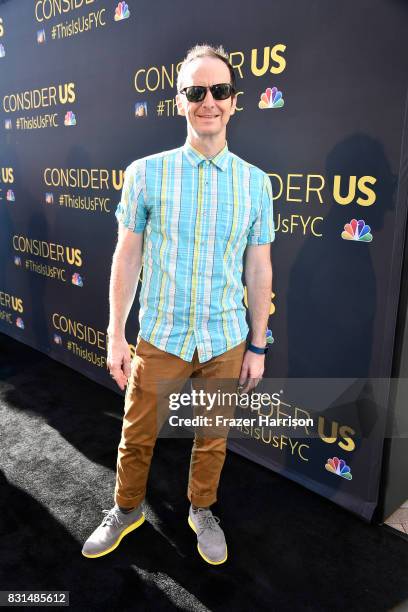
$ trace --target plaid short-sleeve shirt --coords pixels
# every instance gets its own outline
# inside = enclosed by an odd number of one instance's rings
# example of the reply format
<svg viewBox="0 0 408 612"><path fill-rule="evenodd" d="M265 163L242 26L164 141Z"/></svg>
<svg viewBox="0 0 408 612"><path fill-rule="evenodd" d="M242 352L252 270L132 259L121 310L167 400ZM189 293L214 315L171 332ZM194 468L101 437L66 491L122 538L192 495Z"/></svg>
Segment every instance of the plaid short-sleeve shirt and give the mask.
<svg viewBox="0 0 408 612"><path fill-rule="evenodd" d="M243 302L244 288L242 283L243 257L246 246L270 243L275 239L271 182L267 174L229 151L227 145L215 156L209 159L186 142L182 147L137 159L126 168L121 198L115 213L117 220L134 232L144 232L142 281L139 313L140 337L161 349L190 362L197 347L199 362L204 362L234 347L246 339L249 330L246 320L246 309Z"/></svg>

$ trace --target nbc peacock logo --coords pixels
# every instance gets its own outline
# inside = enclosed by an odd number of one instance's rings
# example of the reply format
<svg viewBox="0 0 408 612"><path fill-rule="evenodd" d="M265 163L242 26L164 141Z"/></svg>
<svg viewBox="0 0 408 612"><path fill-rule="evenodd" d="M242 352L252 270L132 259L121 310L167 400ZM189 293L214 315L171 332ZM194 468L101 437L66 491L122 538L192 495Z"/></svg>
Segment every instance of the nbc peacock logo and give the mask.
<svg viewBox="0 0 408 612"><path fill-rule="evenodd" d="M325 465L326 470L348 480L352 480L352 476L350 468L343 459L339 459L338 457L334 457L328 459Z"/></svg>
<svg viewBox="0 0 408 612"><path fill-rule="evenodd" d="M125 1L120 1L122 2L119 2L115 10L114 21L118 21L129 18L130 16L130 12L128 6Z"/></svg>
<svg viewBox="0 0 408 612"><path fill-rule="evenodd" d="M272 344L274 341L273 334L272 336L272 331L268 328L266 331L266 343L268 344Z"/></svg>
<svg viewBox="0 0 408 612"><path fill-rule="evenodd" d="M15 196L13 190L9 189L8 188L6 195L6 200L12 202L16 201L15 200Z"/></svg>
<svg viewBox="0 0 408 612"><path fill-rule="evenodd" d="M284 100L282 96L282 92L275 87L271 88L267 88L263 94L262 92L258 106L261 109L280 108L284 106Z"/></svg>
<svg viewBox="0 0 408 612"><path fill-rule="evenodd" d="M344 224L344 231L342 231L341 236L344 240L349 240L363 242L371 242L373 239L370 226L366 225L364 220L360 219L360 220L353 219L349 223Z"/></svg>
<svg viewBox="0 0 408 612"><path fill-rule="evenodd" d="M75 113L71 111L67 111L64 118L64 125L67 126L75 126L76 124L76 118Z"/></svg>
<svg viewBox="0 0 408 612"><path fill-rule="evenodd" d="M80 274L76 273L75 272L72 276L72 284L76 286L83 287L83 280Z"/></svg>
<svg viewBox="0 0 408 612"><path fill-rule="evenodd" d="M37 31L37 43L40 44L44 44L46 41L46 37L45 30L43 29Z"/></svg>

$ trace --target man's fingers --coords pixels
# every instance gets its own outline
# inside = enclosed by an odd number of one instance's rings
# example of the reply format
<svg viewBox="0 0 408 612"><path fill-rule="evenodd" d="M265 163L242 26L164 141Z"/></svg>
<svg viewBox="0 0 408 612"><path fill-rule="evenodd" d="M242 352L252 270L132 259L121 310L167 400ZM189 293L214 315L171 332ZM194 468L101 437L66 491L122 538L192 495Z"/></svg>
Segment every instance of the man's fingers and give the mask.
<svg viewBox="0 0 408 612"><path fill-rule="evenodd" d="M240 393L242 394L247 393L258 385L261 378L250 378L246 381L246 384L241 388Z"/></svg>
<svg viewBox="0 0 408 612"><path fill-rule="evenodd" d="M125 362L122 369L119 365L115 365L110 368L110 375L116 382L122 390L127 383L128 379L130 375L130 364Z"/></svg>
<svg viewBox="0 0 408 612"><path fill-rule="evenodd" d="M115 381L122 391L123 391L127 383L127 379L121 371L120 373L115 375L111 375L113 380L115 380Z"/></svg>
<svg viewBox="0 0 408 612"><path fill-rule="evenodd" d="M124 375L126 378L127 380L130 376L131 372L131 362L129 359L125 359L123 365L123 371Z"/></svg>
<svg viewBox="0 0 408 612"><path fill-rule="evenodd" d="M240 375L239 380L239 385L243 385L247 380L248 376L247 378L248 367L246 366L242 366Z"/></svg>
<svg viewBox="0 0 408 612"><path fill-rule="evenodd" d="M251 384L251 380L250 378L246 380L244 385L241 391L242 394L248 393L248 391L252 388Z"/></svg>

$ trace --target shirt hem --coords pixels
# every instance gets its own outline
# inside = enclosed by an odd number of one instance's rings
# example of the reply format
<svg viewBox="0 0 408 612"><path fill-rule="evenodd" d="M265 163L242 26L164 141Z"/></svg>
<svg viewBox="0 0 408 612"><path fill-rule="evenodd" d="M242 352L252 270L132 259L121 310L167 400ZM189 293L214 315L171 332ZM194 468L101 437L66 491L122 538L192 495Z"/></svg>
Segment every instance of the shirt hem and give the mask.
<svg viewBox="0 0 408 612"><path fill-rule="evenodd" d="M184 361L189 362L187 363L192 363L193 359L189 360L182 357L178 354L172 351L163 349L149 339L145 337L143 333L140 330L138 335L144 340L154 346L158 349L169 354L171 354L178 357ZM223 354L231 350L243 342L247 340L247 335L242 338L231 346L228 349L213 353L211 357L201 362L199 358L199 363L205 363L213 358ZM196 347L197 349L197 344ZM193 354L194 356L194 351Z"/></svg>

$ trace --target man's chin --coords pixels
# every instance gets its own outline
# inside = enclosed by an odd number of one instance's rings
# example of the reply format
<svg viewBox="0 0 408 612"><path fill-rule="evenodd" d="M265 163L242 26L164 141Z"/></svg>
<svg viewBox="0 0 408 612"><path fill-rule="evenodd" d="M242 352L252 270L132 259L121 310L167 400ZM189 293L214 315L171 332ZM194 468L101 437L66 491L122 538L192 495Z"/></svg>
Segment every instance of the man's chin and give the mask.
<svg viewBox="0 0 408 612"><path fill-rule="evenodd" d="M209 127L206 129L201 128L195 130L196 134L200 137L207 136L217 136L222 133L222 130L217 129Z"/></svg>

